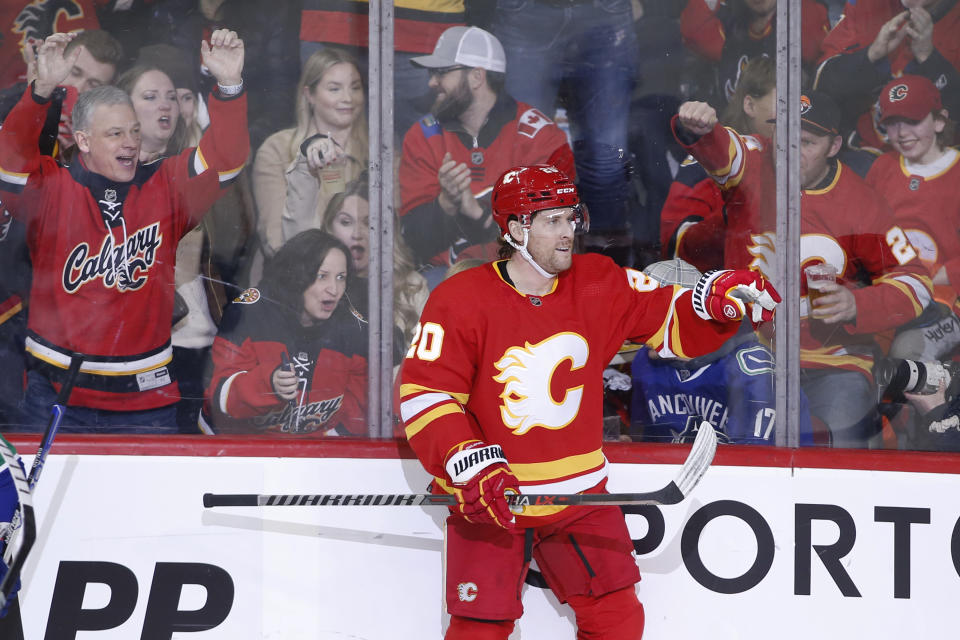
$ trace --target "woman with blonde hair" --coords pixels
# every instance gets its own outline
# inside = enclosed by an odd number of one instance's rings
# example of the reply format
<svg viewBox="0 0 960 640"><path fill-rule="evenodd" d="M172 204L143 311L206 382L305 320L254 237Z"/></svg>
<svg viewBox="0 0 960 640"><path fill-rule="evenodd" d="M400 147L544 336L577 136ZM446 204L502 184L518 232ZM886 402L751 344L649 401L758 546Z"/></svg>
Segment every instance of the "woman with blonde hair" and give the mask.
<svg viewBox="0 0 960 640"><path fill-rule="evenodd" d="M326 47L310 56L304 65L297 89L296 126L273 134L262 145L256 155L252 175L254 197L258 211L257 229L263 259L269 260L284 242L303 230L322 227L324 212L333 196L340 192L366 168L368 157L368 135L362 77L355 59L340 48Z"/></svg>
<svg viewBox="0 0 960 640"><path fill-rule="evenodd" d="M181 116L176 88L167 72L158 65L150 64L138 64L122 74L117 81L116 85L130 95L136 114L141 126L141 144L139 160L141 164L148 164L165 157L177 154L188 146L186 123Z"/></svg>
<svg viewBox="0 0 960 640"><path fill-rule="evenodd" d="M368 182L367 172L363 172L356 180L346 185L345 190L332 198L325 210L323 229L343 242L350 251L357 276L365 281L369 275L370 256ZM409 341L429 293L426 279L415 270L413 259L400 234L394 232L393 263L393 302L394 324L403 334L404 341ZM354 295L353 303L366 317L367 301L359 297L365 297L366 287L357 287L361 293Z"/></svg>

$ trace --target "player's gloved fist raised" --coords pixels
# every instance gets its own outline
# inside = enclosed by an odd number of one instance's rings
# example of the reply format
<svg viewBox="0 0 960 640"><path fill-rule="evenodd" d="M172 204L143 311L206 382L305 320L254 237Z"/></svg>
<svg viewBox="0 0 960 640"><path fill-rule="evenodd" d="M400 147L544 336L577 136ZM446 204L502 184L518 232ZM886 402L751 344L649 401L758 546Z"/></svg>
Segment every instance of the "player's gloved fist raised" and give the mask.
<svg viewBox="0 0 960 640"><path fill-rule="evenodd" d="M692 300L694 310L703 319L731 322L741 320L750 310L750 319L755 324L773 319L775 306L782 300L770 282L757 272L745 269L738 270L716 270L705 273L695 285Z"/></svg>
<svg viewBox="0 0 960 640"><path fill-rule="evenodd" d="M453 482L452 487L459 504L453 508L471 522L492 524L505 528L511 528L515 520L505 496L507 493L519 494L519 482L510 469L499 445L491 445L475 441L451 456L446 463L447 472Z"/></svg>

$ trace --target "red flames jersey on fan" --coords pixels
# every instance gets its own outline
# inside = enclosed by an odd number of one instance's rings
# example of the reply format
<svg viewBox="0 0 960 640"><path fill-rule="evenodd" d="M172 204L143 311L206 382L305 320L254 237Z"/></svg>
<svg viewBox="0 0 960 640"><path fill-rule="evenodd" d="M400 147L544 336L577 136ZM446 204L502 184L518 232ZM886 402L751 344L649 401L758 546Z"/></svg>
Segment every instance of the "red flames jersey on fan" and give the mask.
<svg viewBox="0 0 960 640"><path fill-rule="evenodd" d="M28 38L35 38L41 40L54 33L66 33L84 30L99 29L100 25L95 10L96 5L106 4L105 0L4 0L0 5L0 24L3 30L0 34L0 88L5 88L25 79L26 67L21 54Z"/></svg>
<svg viewBox="0 0 960 640"><path fill-rule="evenodd" d="M867 176L867 181L892 208L896 222L903 229L932 276L942 267L946 268L948 278L951 283L960 283L960 199L957 194L960 183L960 154L954 149L948 149L945 155L932 166L924 167L923 174L914 173L897 152L886 153L874 162ZM937 285L934 289L938 299L952 307L957 301L957 286Z"/></svg>
<svg viewBox="0 0 960 640"><path fill-rule="evenodd" d="M366 435L367 327L350 313L344 300L329 318L315 326L303 327L298 316L271 299L270 293L251 287L228 306L212 349L214 369L201 421L204 431L262 433L274 435L311 435L335 430L340 435ZM284 362L285 355L298 377L300 386L296 401L287 402L273 392L272 375Z"/></svg>
<svg viewBox="0 0 960 640"><path fill-rule="evenodd" d="M87 356L70 404L112 410L140 410L172 404L180 397L165 367L172 356L170 344L175 256L178 242L198 221L242 169L248 154L245 94L229 99L210 98L211 122L198 147L161 161L139 166L132 182L116 183L85 169L79 159L68 170L38 151L37 142L48 104L35 101L29 87L0 130L0 196L27 225L27 239L34 271L30 300L27 350L38 366L64 370L68 352L79 352Z"/></svg>
<svg viewBox="0 0 960 640"><path fill-rule="evenodd" d="M602 452L602 373L626 338L643 341L663 353L689 357L715 350L738 329L739 323L704 322L693 312L690 288L662 287L640 272L616 266L609 258L589 253L573 257L572 267L559 275L551 292L542 296L524 296L504 279L501 270L505 262L491 263L461 273L441 283L430 295L402 368L401 409L409 441L427 471L437 478L436 485L445 490L449 482L444 466L449 454L468 441L499 443L524 492L576 493L594 487L607 476L606 460ZM548 516L561 511L556 507L531 507L524 516Z"/></svg>
<svg viewBox="0 0 960 640"><path fill-rule="evenodd" d="M836 266L840 279L852 283L864 272L874 286L851 289L856 300L857 320L837 327L809 321L805 282L801 284L802 297L801 358L803 366L812 368L838 366L869 372L871 334L897 327L916 317L932 299L931 280L902 229L896 226L889 208L863 180L842 164L837 162L823 185L803 191L801 199L801 268L822 261ZM771 146L766 139L751 136L741 137L735 131L719 126L687 148L719 183L727 206L725 256L727 268L755 268L771 279L775 272L775 172Z"/></svg>
<svg viewBox="0 0 960 640"><path fill-rule="evenodd" d="M750 252L754 234L774 230L776 225L776 189L775 176L769 141L757 136L741 136L732 130L717 125L712 132L704 136L693 145L683 145L719 186L726 209L726 226L724 230L724 267L729 268L757 268L754 255ZM674 127L678 126L674 115ZM763 273L770 276L769 269Z"/></svg>
<svg viewBox="0 0 960 640"><path fill-rule="evenodd" d="M692 156L688 156L682 163L671 186L661 211L660 228L661 247L664 259L681 258L702 271L723 267L723 229L725 225L723 209L724 205L722 194L715 181L709 177Z"/></svg>
<svg viewBox="0 0 960 640"><path fill-rule="evenodd" d="M404 139L400 170L401 216L416 207L436 199L441 194L437 174L445 153L450 153L454 162L467 164L471 174L471 189L476 196L490 190L500 175L513 166L539 164L553 158L554 164L570 177L575 178L573 155L564 132L543 113L527 104L510 100L515 105L510 116L485 144L481 139L474 145L465 144L461 135L444 128L433 116L426 116L409 130Z"/></svg>
<svg viewBox="0 0 960 640"><path fill-rule="evenodd" d="M486 204L484 208L489 211L489 194L500 175L513 166L549 163L557 167L575 180L574 158L565 134L557 125L539 110L501 94L476 139L461 130L453 130L457 123L442 124L429 114L413 125L404 138L399 174L401 203L400 214L402 218L417 208L435 201L440 194L438 171L447 152L456 163L465 163L471 173L471 192ZM487 256L474 245L466 255L495 257L495 244L492 249ZM492 241L496 234L496 226L489 234ZM437 262L446 262L438 257Z"/></svg>

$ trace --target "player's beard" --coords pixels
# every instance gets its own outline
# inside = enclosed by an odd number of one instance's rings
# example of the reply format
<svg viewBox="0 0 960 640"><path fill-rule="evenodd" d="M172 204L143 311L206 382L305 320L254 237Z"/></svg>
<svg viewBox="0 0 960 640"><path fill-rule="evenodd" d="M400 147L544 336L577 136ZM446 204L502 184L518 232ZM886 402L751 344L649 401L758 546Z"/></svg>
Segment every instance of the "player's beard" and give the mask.
<svg viewBox="0 0 960 640"><path fill-rule="evenodd" d="M572 261L573 245L572 241L567 252L560 252L555 249L562 243L552 241L548 248L539 244L528 243L527 249L534 261L542 268L549 273L558 274L570 268Z"/></svg>
<svg viewBox="0 0 960 640"><path fill-rule="evenodd" d="M449 93L443 97L438 96L433 105L431 111L438 120L447 120L456 119L468 109L472 102L472 97L467 80L466 74L462 74L460 82L453 92Z"/></svg>

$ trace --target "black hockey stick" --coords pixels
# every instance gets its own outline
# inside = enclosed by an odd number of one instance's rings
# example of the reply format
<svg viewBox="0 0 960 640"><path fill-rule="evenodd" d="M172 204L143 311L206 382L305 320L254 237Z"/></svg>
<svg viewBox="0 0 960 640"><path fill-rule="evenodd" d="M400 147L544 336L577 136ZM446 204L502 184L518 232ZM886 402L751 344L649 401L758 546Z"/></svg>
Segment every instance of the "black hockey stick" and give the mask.
<svg viewBox="0 0 960 640"><path fill-rule="evenodd" d="M64 381L54 403L51 408L51 416L45 431L38 451L34 459L27 479L28 485L32 490L38 480L44 464L66 409L67 403L77 379L83 360L83 355L74 353L71 357L70 364Z"/></svg>
<svg viewBox="0 0 960 640"><path fill-rule="evenodd" d="M693 490L712 462L717 448L717 439L715 431L709 423L702 421L691 450L676 477L664 487L656 491L635 493L589 494L530 494L507 496L511 506L552 505L557 506L580 505L670 505L679 503ZM244 506L427 506L433 505L452 506L456 504L456 496L449 494L314 494L301 495L275 494L222 494L204 493L203 498L203 507Z"/></svg>
<svg viewBox="0 0 960 640"><path fill-rule="evenodd" d="M0 585L0 611L5 607L17 582L19 575L36 538L36 525L32 502L32 491L16 454L4 443L0 442L0 456L9 470L18 494L19 507L3 537L7 545L3 560L8 569ZM19 542L14 550L14 541Z"/></svg>

